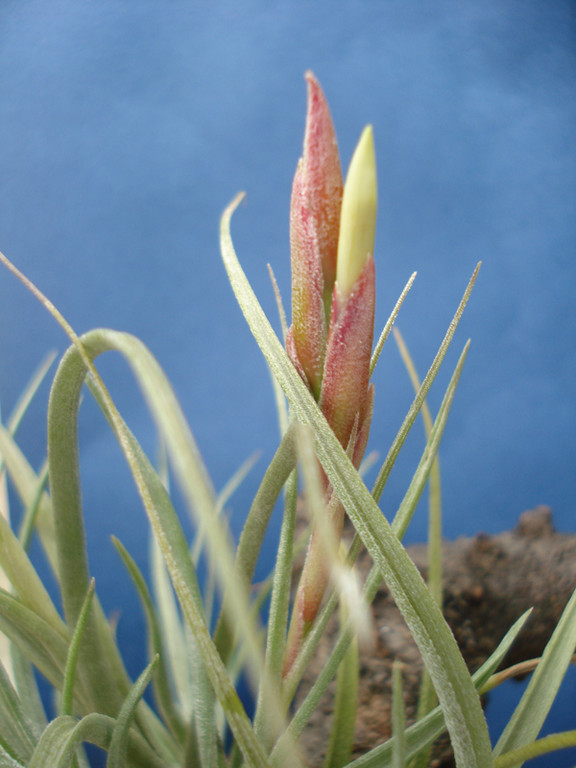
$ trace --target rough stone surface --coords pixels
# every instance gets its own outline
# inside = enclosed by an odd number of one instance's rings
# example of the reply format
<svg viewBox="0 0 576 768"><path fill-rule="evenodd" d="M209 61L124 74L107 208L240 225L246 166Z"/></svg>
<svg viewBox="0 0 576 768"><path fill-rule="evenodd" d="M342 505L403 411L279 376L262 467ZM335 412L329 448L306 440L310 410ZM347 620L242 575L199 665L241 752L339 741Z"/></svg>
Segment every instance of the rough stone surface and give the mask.
<svg viewBox="0 0 576 768"><path fill-rule="evenodd" d="M444 544L443 581L444 613L470 669L474 671L488 658L515 620L532 606L534 611L505 661L503 667L540 656L576 584L576 535L557 533L553 526L551 509L541 506L522 514L514 529L497 535L479 534ZM414 720L422 667L419 653L399 612L383 583L373 604L373 644L360 658L361 673L353 755L359 756L390 737L391 670L395 659L402 663L408 724ZM332 684L303 735L302 744L311 766L321 766L329 738L334 689ZM300 701L317 674L332 645L339 626L334 617L307 674L299 694ZM447 768L454 765L447 736L436 747L430 768ZM426 577L426 545L415 545L407 551ZM368 554L359 557L358 568L364 577L371 566Z"/></svg>

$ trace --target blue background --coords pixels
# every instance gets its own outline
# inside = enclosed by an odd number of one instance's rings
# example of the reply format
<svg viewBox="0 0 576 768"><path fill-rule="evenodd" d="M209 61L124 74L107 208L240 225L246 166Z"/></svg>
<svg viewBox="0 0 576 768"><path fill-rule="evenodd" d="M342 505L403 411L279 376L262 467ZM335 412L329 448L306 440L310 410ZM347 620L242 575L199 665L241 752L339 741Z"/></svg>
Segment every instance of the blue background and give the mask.
<svg viewBox="0 0 576 768"><path fill-rule="evenodd" d="M570 1L459 0L227 2L3 0L0 6L0 248L54 301L78 332L104 325L134 332L153 350L175 386L218 489L254 450L264 455L233 500L237 529L278 439L273 400L264 364L236 305L218 254L218 220L223 208L240 188L249 195L232 223L238 254L266 310L277 317L265 263L271 263L289 307L288 211L292 176L301 150L305 109L304 70L313 69L322 83L333 113L345 168L363 125L374 124L379 171L379 214L377 238L377 328L381 327L412 270L419 276L398 321L421 373L427 369L477 260L485 262L454 348L429 402L436 408L460 347L470 335L472 346L441 452L447 537L510 528L524 509L550 503L559 529L574 531L576 437L575 382L576 108L576 10ZM86 401L82 416L82 463L92 567L107 611L120 610L119 635L134 675L143 667L142 624L130 584L108 539L114 532L145 567L147 535L142 511L121 456L96 408ZM50 348L63 352L67 343L53 321L7 272L0 276L0 393L6 414L38 362ZM384 454L410 403L411 392L394 343L388 343L375 376L377 399L370 446ZM124 364L112 356L99 365L128 421L148 449L154 450L154 432ZM394 514L423 445L419 428L409 441L382 499L385 514ZM46 385L22 428L21 441L36 466L44 454ZM576 728L574 675L569 676L553 728ZM506 695L496 694L488 712L495 733L521 687L513 684ZM409 541L425 537L424 507L409 532ZM541 765L572 766L575 758L565 753Z"/></svg>

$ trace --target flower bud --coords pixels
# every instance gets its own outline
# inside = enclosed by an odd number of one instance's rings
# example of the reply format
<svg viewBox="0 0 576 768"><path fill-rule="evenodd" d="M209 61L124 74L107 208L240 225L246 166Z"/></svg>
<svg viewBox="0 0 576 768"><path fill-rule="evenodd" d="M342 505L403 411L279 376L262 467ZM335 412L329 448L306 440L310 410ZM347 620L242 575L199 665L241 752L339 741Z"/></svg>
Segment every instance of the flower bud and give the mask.
<svg viewBox="0 0 576 768"><path fill-rule="evenodd" d="M329 329L320 402L320 406L328 422L344 448L347 447L355 421L360 420L358 425L365 444L371 413L371 395L369 391L370 363L372 349L375 306L375 270L372 255L368 254L363 268L348 295L342 295L338 281L335 286L331 320ZM362 458L355 449L354 454L358 461Z"/></svg>
<svg viewBox="0 0 576 768"><path fill-rule="evenodd" d="M330 301L336 273L340 216L343 190L343 181L336 135L327 101L318 81L309 70L306 74L308 100L303 159L304 172L309 199L310 214L314 222L324 280L325 298Z"/></svg>
<svg viewBox="0 0 576 768"><path fill-rule="evenodd" d="M315 398L319 398L325 354L327 329L336 270L342 190L342 177L336 137L329 109L320 85L309 71L306 76L308 87L307 112L303 156L299 161L293 184L290 217L290 230L292 273L292 323L287 341L287 347L292 360L310 388Z"/></svg>
<svg viewBox="0 0 576 768"><path fill-rule="evenodd" d="M349 294L363 270L368 254L373 255L374 251L377 205L377 188L376 165L372 126L367 126L363 132L352 158L345 183L342 202L338 248L336 281L342 296Z"/></svg>

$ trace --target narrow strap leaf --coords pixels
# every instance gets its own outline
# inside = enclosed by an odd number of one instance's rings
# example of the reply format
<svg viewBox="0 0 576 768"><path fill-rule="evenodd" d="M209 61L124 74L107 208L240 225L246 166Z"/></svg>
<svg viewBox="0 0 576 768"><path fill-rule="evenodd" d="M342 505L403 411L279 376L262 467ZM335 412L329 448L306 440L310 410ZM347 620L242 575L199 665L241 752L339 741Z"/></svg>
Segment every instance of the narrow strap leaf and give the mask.
<svg viewBox="0 0 576 768"><path fill-rule="evenodd" d="M28 658L57 689L61 686L69 640L67 633L58 632L47 622L23 604L17 597L0 589L0 630L10 638Z"/></svg>
<svg viewBox="0 0 576 768"><path fill-rule="evenodd" d="M92 713L79 720L70 716L59 716L47 726L35 748L32 758L26 768L69 768L70 762L75 755L78 746L85 741L106 750L109 748L116 723L115 719L96 713ZM128 750L128 765L138 768L166 768L166 762L154 755L139 734L130 732Z"/></svg>
<svg viewBox="0 0 576 768"><path fill-rule="evenodd" d="M26 507L21 524L18 537L24 550L28 550L37 521L41 510L42 502L48 484L49 472L47 460L40 471L36 485L36 490L30 502Z"/></svg>
<svg viewBox="0 0 576 768"><path fill-rule="evenodd" d="M60 707L60 715L72 715L72 710L75 684L76 680L76 672L80 647L88 616L94 595L95 584L94 579L91 579L89 586L69 647L64 675Z"/></svg>
<svg viewBox="0 0 576 768"><path fill-rule="evenodd" d="M21 422L40 386L46 377L48 372L56 357L56 352L53 351L47 355L34 372L30 380L22 393L13 409L7 422L8 429L12 435L16 434Z"/></svg>
<svg viewBox="0 0 576 768"><path fill-rule="evenodd" d="M152 575L153 593L158 616L163 646L165 650L165 659L171 686L172 698L184 722L191 722L194 708L194 683L192 676L185 629L185 625L165 562L157 540L152 536L150 544L150 554Z"/></svg>
<svg viewBox="0 0 576 768"><path fill-rule="evenodd" d="M163 718L180 742L184 735L184 725L175 707L164 656L164 648L157 613L144 578L136 563L121 542L113 536L113 543L120 555L129 573L136 588L146 615L151 655L159 657L156 674L153 679L153 683L155 694L155 700L162 714Z"/></svg>
<svg viewBox="0 0 576 768"><path fill-rule="evenodd" d="M100 330L92 332L76 342L82 346L82 356L76 345L70 348L61 363L51 398L53 422L50 430L56 455L53 475L51 470L53 504L62 542L60 550L63 567L62 581L66 583L65 604L70 615L77 615L78 583L86 579L87 569L84 548L78 474L69 470L69 466L77 466L77 404L81 385L86 375L86 365L92 366L91 359L109 349L117 349L125 354L138 373L158 416L160 408L172 421L172 430L165 433L172 459L176 452L174 434L190 467L189 434L173 395L155 360L140 342L127 334ZM93 379L100 403L112 424L135 479L151 524L159 543L182 608L205 662L211 681L248 765L263 768L269 764L253 730L240 699L212 642L198 597L195 574L184 533L157 474L121 418L102 382ZM74 529L71 536L74 547L72 551L66 549L67 536L66 519ZM106 693L107 687L103 680L93 679L92 684ZM181 478L186 472L180 455L177 470ZM197 501L213 509L212 500L202 498ZM194 491L206 496L210 491L194 486ZM103 662L107 657L95 646L94 651ZM100 674L95 665L90 671L95 676ZM99 635L94 627L93 641Z"/></svg>
<svg viewBox="0 0 576 768"><path fill-rule="evenodd" d="M0 768L26 768L26 765L18 761L12 757L4 749L0 744Z"/></svg>
<svg viewBox="0 0 576 768"><path fill-rule="evenodd" d="M276 503L285 484L296 463L296 457L293 438L293 430L289 429L285 434L266 472L253 501L241 533L237 549L234 570L236 580L240 579L248 586L252 581L266 531ZM230 614L230 593L225 591L221 613L214 635L216 645L225 661L229 659L233 646L232 618Z"/></svg>
<svg viewBox="0 0 576 768"><path fill-rule="evenodd" d="M286 640L290 595L290 588L293 571L293 552L298 490L298 474L294 468L288 479L286 486L283 517L273 576L266 643L265 666L266 672L270 680L277 685L277 690L281 690L281 672ZM265 690L260 689L254 722L256 732L271 747L279 722L272 719ZM288 743L287 751L283 753L283 761L288 752L292 751L292 744ZM286 711L290 702L284 701Z"/></svg>
<svg viewBox="0 0 576 768"><path fill-rule="evenodd" d="M452 400L467 352L465 347L450 381L429 440L402 502L393 520L392 531L398 538L402 539L413 514L428 477L429 472L433 464L443 430L447 420ZM330 613L335 607L335 600L330 598L306 641L300 655L285 682L286 695L292 697L296 688L327 623ZM349 627L339 639L328 661L308 696L318 696L321 688L331 680L352 636ZM377 567L373 566L366 582L365 593L367 602L371 603L382 580L382 575Z"/></svg>
<svg viewBox="0 0 576 768"><path fill-rule="evenodd" d="M517 768L526 761L551 752L576 746L576 730L562 732L551 734L536 741L505 753L496 759L495 768Z"/></svg>
<svg viewBox="0 0 576 768"><path fill-rule="evenodd" d="M535 740L544 722L567 670L576 646L576 589L567 604L557 625L542 655L542 659L532 676L527 688L495 747L494 754L497 756L523 746Z"/></svg>
<svg viewBox="0 0 576 768"><path fill-rule="evenodd" d="M78 723L77 719L70 716L59 716L48 725L38 743L27 768L58 768L63 758L68 762L75 753L77 743L74 739L70 747L71 738Z"/></svg>
<svg viewBox="0 0 576 768"><path fill-rule="evenodd" d="M382 573L419 647L432 678L445 715L458 765L468 768L489 768L492 764L490 738L480 702L465 664L447 624L417 570L393 532L306 388L273 331L238 262L230 236L230 217L242 198L238 196L223 214L221 225L221 249L230 282L246 319L270 367L283 389L298 419L311 425L315 433L317 454L334 488L375 563Z"/></svg>
<svg viewBox="0 0 576 768"><path fill-rule="evenodd" d="M424 718L408 728L406 732L406 759L411 758L427 747L445 731L444 717L441 709L437 707ZM477 689L481 690L486 682L498 667L510 649L517 636L524 626L531 612L527 611L514 624L506 634L494 652L489 658L473 676L473 680ZM391 739L351 762L347 768L388 768L391 764L393 745L393 740Z"/></svg>
<svg viewBox="0 0 576 768"><path fill-rule="evenodd" d="M403 303L416 277L417 272L413 272L400 296L381 333L371 358L370 367L370 376L372 376L384 345L393 327L398 314Z"/></svg>
<svg viewBox="0 0 576 768"><path fill-rule="evenodd" d="M12 643L11 651L12 667L14 686L35 734L35 740L37 739L47 724L46 714L39 689L33 666L19 647Z"/></svg>
<svg viewBox="0 0 576 768"><path fill-rule="evenodd" d="M375 499L379 500L396 459L417 416L421 409L427 395L444 359L460 321L473 289L481 264L478 263L467 286L459 305L451 321L434 359L411 405L402 425L391 446L374 484L373 495Z"/></svg>
<svg viewBox="0 0 576 768"><path fill-rule="evenodd" d="M357 639L353 638L338 669L334 709L329 748L325 763L325 768L341 768L349 763L354 741L356 719L359 677L359 656Z"/></svg>
<svg viewBox="0 0 576 768"><path fill-rule="evenodd" d="M0 451L13 484L24 507L28 509L35 504L36 489L38 488L39 479L22 452L7 429L0 424ZM42 544L53 572L57 574L57 556L54 538L54 527L50 502L47 494L43 493L40 498L38 511L36 519L36 524Z"/></svg>
<svg viewBox="0 0 576 768"><path fill-rule="evenodd" d="M401 667L399 662L394 662L393 666L392 687L392 729L393 737L392 768L405 768L406 764L406 744L405 723L406 719L403 695L403 688Z"/></svg>
<svg viewBox="0 0 576 768"><path fill-rule="evenodd" d="M12 757L25 763L31 756L35 742L35 734L33 725L30 721L14 688L2 664L0 662L0 746L9 752Z"/></svg>
<svg viewBox="0 0 576 768"><path fill-rule="evenodd" d="M136 708L150 681L158 662L157 655L141 674L132 687L119 713L110 744L107 768L125 768L127 754L129 729L135 714Z"/></svg>
<svg viewBox="0 0 576 768"><path fill-rule="evenodd" d="M0 515L0 563L10 583L22 602L48 623L57 631L65 635L66 629L48 593L24 549L5 518Z"/></svg>

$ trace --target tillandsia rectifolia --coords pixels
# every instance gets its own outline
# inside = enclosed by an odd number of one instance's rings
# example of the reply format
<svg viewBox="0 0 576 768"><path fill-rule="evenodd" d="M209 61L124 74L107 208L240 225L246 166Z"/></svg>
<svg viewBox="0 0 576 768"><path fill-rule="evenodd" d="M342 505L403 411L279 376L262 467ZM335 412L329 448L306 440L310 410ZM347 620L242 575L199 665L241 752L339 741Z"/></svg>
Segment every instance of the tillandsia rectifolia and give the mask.
<svg viewBox="0 0 576 768"><path fill-rule="evenodd" d="M295 366L317 401L329 424L357 468L366 448L373 409L374 387L369 381L374 325L375 291L374 247L377 203L377 184L372 126L364 129L351 161L344 185L336 136L328 104L316 77L309 71L306 76L308 90L307 111L303 156L299 160L292 188L290 230L292 281L292 323L287 336L287 351ZM284 675L288 672L319 610L331 574L321 539L321 527L314 525L296 596L284 662ZM341 537L344 519L344 507L333 495L328 479L321 473L325 503L331 529L337 540Z"/></svg>

